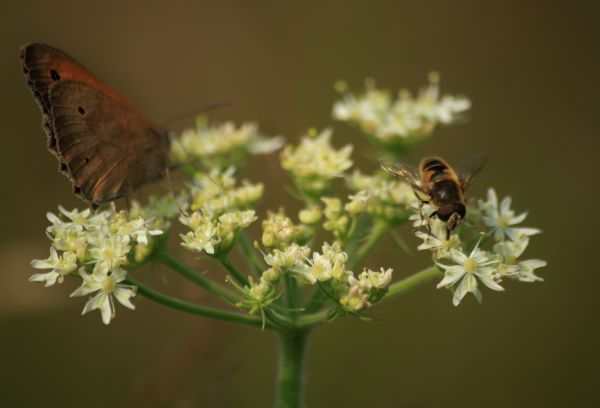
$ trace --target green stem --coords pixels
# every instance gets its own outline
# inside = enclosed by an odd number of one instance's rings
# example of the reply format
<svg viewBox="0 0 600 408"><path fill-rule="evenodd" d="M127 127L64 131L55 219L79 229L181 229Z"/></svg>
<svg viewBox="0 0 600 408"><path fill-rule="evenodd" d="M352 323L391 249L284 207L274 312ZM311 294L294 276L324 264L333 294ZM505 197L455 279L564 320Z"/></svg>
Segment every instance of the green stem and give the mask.
<svg viewBox="0 0 600 408"><path fill-rule="evenodd" d="M382 237L388 230L388 226L386 223L379 221L374 224L366 241L359 249L356 253L356 255L349 260L348 265L348 269L353 271L369 254Z"/></svg>
<svg viewBox="0 0 600 408"><path fill-rule="evenodd" d="M433 279L441 276L442 274L439 269L435 266L431 266L408 277L391 285L382 300L386 300L394 296L400 295L425 283Z"/></svg>
<svg viewBox="0 0 600 408"><path fill-rule="evenodd" d="M296 281L289 273L285 273L283 278L285 285L285 297L286 305L289 310L288 315L294 316L296 315L297 299L296 300L297 294L297 288Z"/></svg>
<svg viewBox="0 0 600 408"><path fill-rule="evenodd" d="M318 311L323 305L327 297L326 293L319 286L315 287L314 292L306 304L305 308L304 313L312 313Z"/></svg>
<svg viewBox="0 0 600 408"><path fill-rule="evenodd" d="M248 284L247 278L236 268L226 256L217 258L221 264L231 275L238 283L246 287Z"/></svg>
<svg viewBox="0 0 600 408"><path fill-rule="evenodd" d="M186 302L162 293L145 286L130 276L126 278L128 283L137 287L137 292L148 298L171 308L188 313L209 318L255 327L262 327L263 323L262 319L237 313L217 309L209 308ZM274 328L271 323L267 321L264 326L271 329Z"/></svg>
<svg viewBox="0 0 600 408"><path fill-rule="evenodd" d="M289 333L279 333L279 340L278 361L275 408L298 408L303 406L303 385L304 357L308 335L308 331L297 331Z"/></svg>
<svg viewBox="0 0 600 408"><path fill-rule="evenodd" d="M260 277L266 268L264 264L257 255L255 250L248 237L244 231L239 231L239 247L244 257L248 263L252 268L258 277Z"/></svg>
<svg viewBox="0 0 600 408"><path fill-rule="evenodd" d="M166 252L162 252L157 257L158 261L169 267L176 272L185 278L195 283L209 292L226 300L227 302L235 304L241 299L238 296L224 287L202 276Z"/></svg>
<svg viewBox="0 0 600 408"><path fill-rule="evenodd" d="M303 314L299 316L296 321L296 327L300 329L306 329L331 320L336 316L337 312L335 308L328 308L328 309L321 311L317 313L309 314Z"/></svg>

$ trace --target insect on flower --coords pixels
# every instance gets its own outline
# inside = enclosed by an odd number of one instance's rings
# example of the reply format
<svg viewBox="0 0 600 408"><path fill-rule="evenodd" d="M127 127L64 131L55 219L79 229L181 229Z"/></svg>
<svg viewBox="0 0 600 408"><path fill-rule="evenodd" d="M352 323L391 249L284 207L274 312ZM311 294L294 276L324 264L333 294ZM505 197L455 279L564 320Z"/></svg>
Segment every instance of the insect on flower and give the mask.
<svg viewBox="0 0 600 408"><path fill-rule="evenodd" d="M466 215L466 208L464 194L475 176L483 167L487 160L487 154L483 152L479 152L469 155L459 163L456 170L440 157L434 156L423 158L420 163L418 169L408 164L392 164L382 163L381 168L406 182L412 187L421 203L433 205L436 209L429 217L436 217L446 223L446 239L450 238L450 233Z"/></svg>

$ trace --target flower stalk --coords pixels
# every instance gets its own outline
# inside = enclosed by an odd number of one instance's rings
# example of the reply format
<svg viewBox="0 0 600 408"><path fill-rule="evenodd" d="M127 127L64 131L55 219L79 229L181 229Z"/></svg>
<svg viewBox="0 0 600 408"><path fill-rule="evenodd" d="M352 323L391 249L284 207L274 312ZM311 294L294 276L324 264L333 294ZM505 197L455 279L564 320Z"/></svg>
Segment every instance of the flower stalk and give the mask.
<svg viewBox="0 0 600 408"><path fill-rule="evenodd" d="M297 408L302 407L304 398L303 381L305 365L305 355L309 331L307 330L300 330L285 334L282 333L278 335L278 341L279 345L278 349L277 372L276 388L277 390L275 406L279 408Z"/></svg>

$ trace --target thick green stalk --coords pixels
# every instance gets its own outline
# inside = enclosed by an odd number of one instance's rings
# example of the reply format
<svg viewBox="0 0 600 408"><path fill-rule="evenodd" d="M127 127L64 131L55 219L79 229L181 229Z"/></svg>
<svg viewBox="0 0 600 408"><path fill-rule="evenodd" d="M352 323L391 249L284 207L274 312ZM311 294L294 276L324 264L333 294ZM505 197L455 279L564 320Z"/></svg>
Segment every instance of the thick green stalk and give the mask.
<svg viewBox="0 0 600 408"><path fill-rule="evenodd" d="M129 276L127 279L128 283L137 287L137 292L146 297L159 303L177 310L196 315L228 322L233 323L262 328L263 326L263 320L259 318L222 310L204 307L177 299L147 287ZM271 323L267 321L264 324L265 327L272 329L274 328Z"/></svg>
<svg viewBox="0 0 600 408"><path fill-rule="evenodd" d="M391 285L382 300L385 300L398 295L402 294L423 284L435 278L440 277L442 274L438 268L438 267L434 265L416 273L406 278Z"/></svg>
<svg viewBox="0 0 600 408"><path fill-rule="evenodd" d="M306 330L279 334L278 364L277 371L276 397L275 408L299 408L303 406L303 391L304 357L306 349L306 345L309 332Z"/></svg>
<svg viewBox="0 0 600 408"><path fill-rule="evenodd" d="M226 300L227 302L235 304L241 299L238 296L224 287L202 276L166 252L162 252L157 257L158 261L169 267L176 272L185 278L195 283L209 292Z"/></svg>

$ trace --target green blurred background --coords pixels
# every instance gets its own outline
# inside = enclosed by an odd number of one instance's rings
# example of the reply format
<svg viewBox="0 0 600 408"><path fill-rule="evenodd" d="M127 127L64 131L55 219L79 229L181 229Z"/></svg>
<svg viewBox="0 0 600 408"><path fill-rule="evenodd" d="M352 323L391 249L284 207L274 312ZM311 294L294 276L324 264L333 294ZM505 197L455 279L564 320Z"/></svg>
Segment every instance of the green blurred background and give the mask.
<svg viewBox="0 0 600 408"><path fill-rule="evenodd" d="M68 207L84 205L71 195L68 180L56 172L57 162L46 150L39 114L16 60L21 43L40 40L66 50L159 123L217 100L232 99L238 105L211 113L213 120L257 120L266 134L282 134L295 141L310 126L335 126L335 144L356 143L355 162L366 170L374 168L369 148L356 130L330 119L334 80L344 78L358 91L365 77L374 77L381 86L418 88L431 68L442 72L442 91L469 95L474 104L467 124L445 128L411 155L409 161L434 152L455 162L473 150L485 149L491 157L469 195L482 196L493 185L501 196L511 194L517 211L530 210L526 225L543 228L544 234L533 239L527 257L547 259L549 266L541 270L545 283L529 284L507 282L503 294L485 290L482 306L469 296L458 308L452 307L450 294L430 284L371 311L375 318L370 324L349 317L317 330L311 339L306 380L308 407L406 406L411 407L506 407L593 406L599 404L600 330L598 323L600 278L594 253L598 239L598 174L599 6L592 2L472 1L372 2L350 1L279 2L220 1L168 2L3 1L0 15L1 101L3 143L1 165L2 210L0 308L0 407L260 407L272 405L276 344L273 335L181 314L139 298L136 312L122 311L110 326L104 327L97 313L80 317L84 299L69 299L73 281L48 289L26 282L32 271L30 259L47 257L49 243L44 234L46 211L55 211L59 202ZM247 177L266 181L268 188L260 209L299 206L281 187L286 181L274 157L253 159ZM428 264L428 254L403 255L387 240L372 254L371 265L392 265L400 278ZM196 290L169 274L167 284L155 277L154 286L192 301L210 303ZM164 183L152 188L163 193L169 189Z"/></svg>

